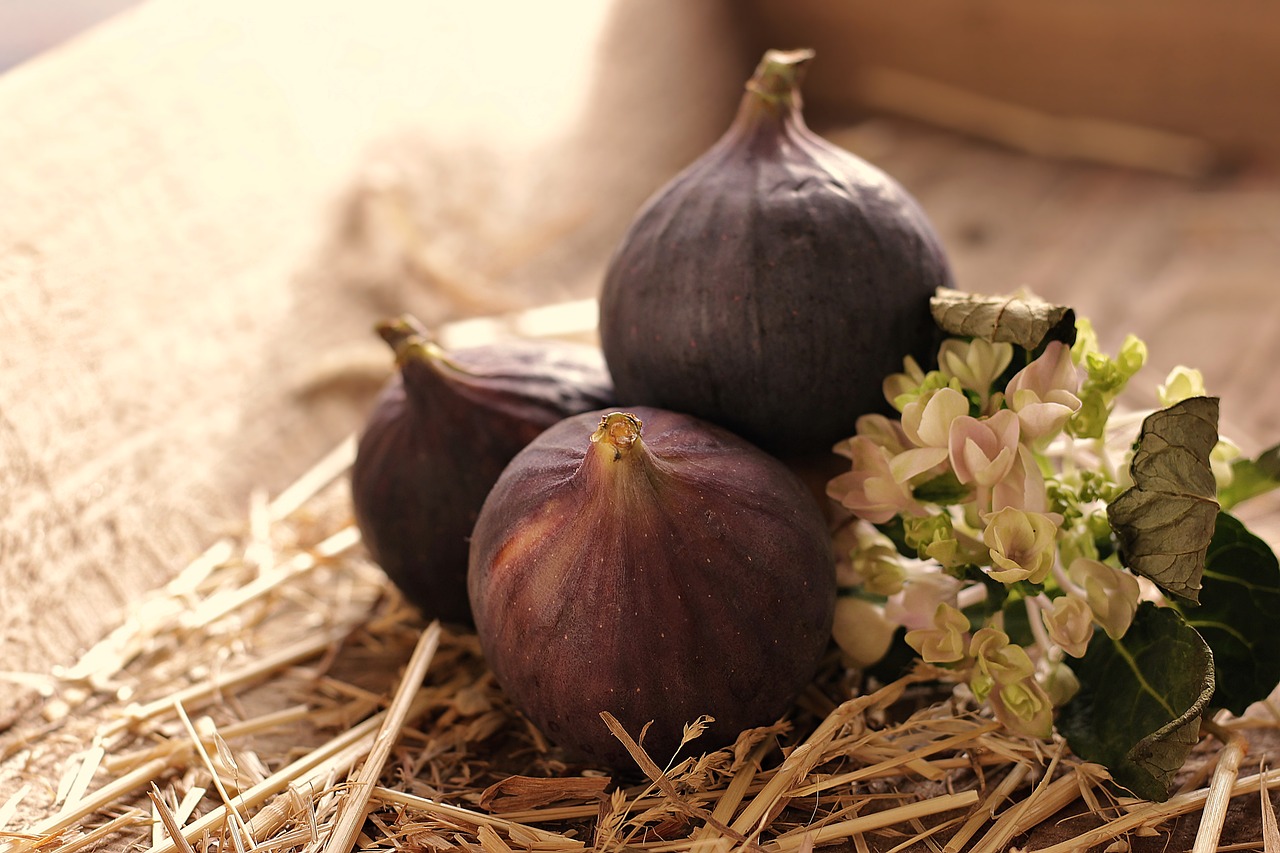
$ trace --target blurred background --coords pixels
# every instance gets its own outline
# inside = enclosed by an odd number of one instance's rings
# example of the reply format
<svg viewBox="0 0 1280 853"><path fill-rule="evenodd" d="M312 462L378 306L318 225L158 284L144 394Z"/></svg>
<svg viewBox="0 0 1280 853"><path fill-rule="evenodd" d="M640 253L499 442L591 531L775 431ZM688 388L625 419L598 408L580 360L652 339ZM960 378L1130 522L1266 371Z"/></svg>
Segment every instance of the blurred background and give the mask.
<svg viewBox="0 0 1280 853"><path fill-rule="evenodd" d="M136 4L140 0L0 0L0 73L24 60L66 40L90 26L106 19L118 11Z"/></svg>
<svg viewBox="0 0 1280 853"><path fill-rule="evenodd" d="M1150 364L1135 383L1132 406L1154 405L1156 386L1176 363L1202 368L1210 392L1223 396L1223 430L1252 454L1280 439L1280 301L1275 296L1280 257L1280 6L1259 0L1222 5L1196 0L1073 1L929 0L894 5L866 0L476 0L465 4L423 0L221 0L0 0L0 294L0 644L12 669L37 669L101 634L122 600L166 578L244 508L255 488L274 495L357 428L392 363L370 329L376 320L409 310L431 327L593 297L611 250L644 200L715 141L732 118L743 84L765 47L815 47L805 91L812 126L896 177L919 201L941 235L961 288L990 294L1027 288L1092 319L1109 351L1132 331L1150 344ZM589 336L591 314L577 313L572 331ZM30 610L34 595L56 606Z"/></svg>

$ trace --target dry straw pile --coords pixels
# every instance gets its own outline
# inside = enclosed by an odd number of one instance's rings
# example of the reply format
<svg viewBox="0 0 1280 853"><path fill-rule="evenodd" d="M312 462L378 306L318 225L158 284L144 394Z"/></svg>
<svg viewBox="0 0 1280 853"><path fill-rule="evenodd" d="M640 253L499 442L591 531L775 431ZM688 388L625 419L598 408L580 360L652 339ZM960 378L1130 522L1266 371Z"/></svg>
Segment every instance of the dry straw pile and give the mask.
<svg viewBox="0 0 1280 853"><path fill-rule="evenodd" d="M364 556L350 518L345 480L354 445L349 441L283 495L254 502L244 529L214 545L163 588L142 598L129 619L72 667L27 681L43 693L43 706L0 738L0 852L65 853L91 849L254 853L465 850L756 851L785 853L836 844L853 851L921 850L946 851L1178 849L1180 836L1195 835L1194 850L1243 849L1280 851L1268 789L1280 783L1280 774L1245 756L1247 742L1280 728L1274 715L1223 722L1168 803L1154 804L1120 797L1101 768L1076 761L1061 743L1019 739L935 687L925 669L884 685L859 683L833 660L786 723L745 733L732 748L701 756L695 720L677 757L646 754L642 737L605 718L635 757L635 775L620 779L567 761L510 707L484 665L473 637L423 625ZM1255 830L1245 842L1232 842L1221 833L1229 802L1232 810L1248 809Z"/></svg>

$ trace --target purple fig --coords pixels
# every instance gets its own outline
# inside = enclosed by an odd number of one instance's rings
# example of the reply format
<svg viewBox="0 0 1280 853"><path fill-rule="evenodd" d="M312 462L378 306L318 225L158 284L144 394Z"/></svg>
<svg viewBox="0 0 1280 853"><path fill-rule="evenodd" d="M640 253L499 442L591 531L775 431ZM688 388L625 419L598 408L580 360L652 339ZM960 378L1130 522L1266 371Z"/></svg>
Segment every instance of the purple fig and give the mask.
<svg viewBox="0 0 1280 853"><path fill-rule="evenodd" d="M599 350L583 345L546 341L518 341L446 352L429 341L418 325L406 318L381 324L377 330L395 351L399 371L379 395L361 436L350 479L356 520L369 553L401 591L427 617L462 625L472 624L466 584L469 537L482 504L507 463L543 430L570 415L608 405L613 399L612 387Z"/></svg>
<svg viewBox="0 0 1280 853"><path fill-rule="evenodd" d="M800 82L812 51L767 52L746 88L737 117L720 141L652 197L638 214L609 262L600 299L600 341L622 401L683 411L713 421L781 456L825 451L854 432L858 415L887 408L880 388L883 377L900 369L907 354L928 365L940 339L928 304L937 287L953 285L942 244L919 206L892 177L808 130L801 111Z"/></svg>
<svg viewBox="0 0 1280 853"><path fill-rule="evenodd" d="M649 724L644 745L661 765L679 745L684 725L705 714L716 718L696 747L715 748L731 742L742 729L775 723L813 677L829 641L836 591L832 550L823 515L803 484L779 461L729 432L690 416L638 407L627 413L607 411L574 416L549 429L514 458L484 504L472 541L469 585L477 632L489 665L510 699L552 740L613 768L635 767L599 715L609 711L635 737Z"/></svg>

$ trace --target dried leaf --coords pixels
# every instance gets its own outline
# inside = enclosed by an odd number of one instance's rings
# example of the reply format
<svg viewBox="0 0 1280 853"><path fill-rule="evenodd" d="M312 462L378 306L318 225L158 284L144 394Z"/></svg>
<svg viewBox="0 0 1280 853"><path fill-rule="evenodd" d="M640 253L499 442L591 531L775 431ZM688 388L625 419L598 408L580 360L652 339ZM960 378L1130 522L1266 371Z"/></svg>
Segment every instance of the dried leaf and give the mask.
<svg viewBox="0 0 1280 853"><path fill-rule="evenodd" d="M1071 346L1075 338L1075 316L1072 308L1050 304L1026 292L1008 296L987 296L940 287L931 301L932 316L938 325L946 334L979 338L994 342L1007 342L1032 352L1048 341L1059 340Z"/></svg>
<svg viewBox="0 0 1280 853"><path fill-rule="evenodd" d="M1147 417L1143 422L1130 470L1134 485L1109 504L1107 517L1119 540L1122 561L1132 570L1151 579L1166 591L1194 603L1198 600L1207 549L1212 538L1219 507L1216 498L1216 483L1208 458L1218 439L1218 398L1192 397Z"/></svg>

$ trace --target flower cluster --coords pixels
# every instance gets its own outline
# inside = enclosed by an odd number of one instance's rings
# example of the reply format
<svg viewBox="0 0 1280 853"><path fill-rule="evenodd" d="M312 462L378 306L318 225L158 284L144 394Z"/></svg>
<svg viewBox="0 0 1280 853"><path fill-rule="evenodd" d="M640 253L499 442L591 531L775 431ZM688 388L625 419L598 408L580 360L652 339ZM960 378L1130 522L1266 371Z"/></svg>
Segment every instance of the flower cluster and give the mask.
<svg viewBox="0 0 1280 853"><path fill-rule="evenodd" d="M1134 433L1118 442L1112 416L1116 398L1147 358L1144 344L1130 336L1115 357L1102 353L1090 324L1081 320L1073 346L1051 341L1033 354L1007 343L951 338L942 343L935 369L926 372L911 358L883 383L886 397L901 417L868 414L858 421L856 434L835 449L850 460L850 469L828 483L828 494L851 514L838 535L843 595L838 605L834 637L852 663L869 666L885 654L897 629L905 627L905 641L924 661L949 669L1012 730L1043 737L1051 734L1054 708L1068 700L1076 688L1068 659L1082 657L1096 629L1118 640L1132 622L1144 589L1115 555L1105 506L1129 484L1126 460ZM1205 393L1199 373L1178 367L1158 390L1164 405Z"/></svg>

